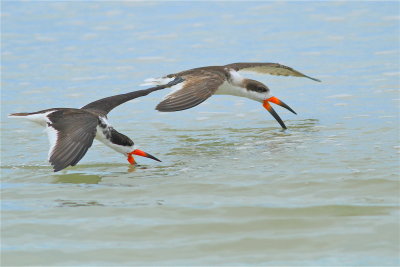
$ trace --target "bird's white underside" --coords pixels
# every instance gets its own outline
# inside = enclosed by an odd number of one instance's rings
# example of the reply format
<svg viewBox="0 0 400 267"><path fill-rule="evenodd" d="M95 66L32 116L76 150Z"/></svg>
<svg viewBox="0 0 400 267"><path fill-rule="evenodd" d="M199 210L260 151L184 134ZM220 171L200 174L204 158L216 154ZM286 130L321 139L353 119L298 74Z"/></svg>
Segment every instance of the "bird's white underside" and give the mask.
<svg viewBox="0 0 400 267"><path fill-rule="evenodd" d="M50 147L48 154L48 161L53 153L53 152L58 140L58 131L52 127L51 126L47 126L45 129L45 130L47 133L49 141Z"/></svg>

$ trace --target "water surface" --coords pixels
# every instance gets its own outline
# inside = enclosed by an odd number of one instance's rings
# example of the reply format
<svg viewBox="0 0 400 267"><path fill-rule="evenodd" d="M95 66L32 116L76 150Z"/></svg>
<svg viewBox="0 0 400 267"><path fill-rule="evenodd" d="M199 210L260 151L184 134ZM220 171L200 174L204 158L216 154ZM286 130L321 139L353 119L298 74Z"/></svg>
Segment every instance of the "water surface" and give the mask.
<svg viewBox="0 0 400 267"><path fill-rule="evenodd" d="M399 45L399 4L395 2L191 2L3 2L2 7L2 88L1 93L2 265L225 265L399 265L399 260ZM139 147L161 159L161 163L138 157L139 167L130 167L124 157L96 142L78 165L53 174L47 160L47 138L40 128L25 121L6 119L8 113L38 110L53 107L79 107L99 98L140 89L139 85L144 79L199 66L218 65L243 61L278 62L320 79L322 83L294 77L276 77L250 74L246 76L267 84L273 93L297 111L297 116L277 107L277 111L290 129L284 132L259 103L231 96L215 96L193 109L174 113L158 113L153 108L168 91L161 91L123 105L112 111L108 117L116 129L132 138Z"/></svg>

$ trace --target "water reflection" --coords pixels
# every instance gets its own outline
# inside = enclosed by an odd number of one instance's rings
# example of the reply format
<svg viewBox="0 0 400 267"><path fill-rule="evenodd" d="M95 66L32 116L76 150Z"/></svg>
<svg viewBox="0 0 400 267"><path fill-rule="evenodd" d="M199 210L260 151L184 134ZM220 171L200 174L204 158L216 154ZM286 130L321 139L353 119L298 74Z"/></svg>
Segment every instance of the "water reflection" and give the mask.
<svg viewBox="0 0 400 267"><path fill-rule="evenodd" d="M56 202L58 207L75 207L92 206L104 206L104 204L102 204L96 201L87 201L73 200L75 201L69 200L65 200L57 199Z"/></svg>
<svg viewBox="0 0 400 267"><path fill-rule="evenodd" d="M263 152L270 152L300 144L307 140L308 133L314 134L322 129L317 126L320 120L314 119L306 119L292 122L292 127L285 131L275 127L269 127L225 128L212 129L213 133L210 134L211 129L207 128L198 130L196 134L188 130L176 130L176 135L174 136L177 140L175 147L165 155L174 156L187 156L192 157L196 155L199 156L203 155L212 156L224 155L232 151L243 150Z"/></svg>
<svg viewBox="0 0 400 267"><path fill-rule="evenodd" d="M139 170L145 171L149 169L151 170L153 169L146 165L142 165L136 164L137 165L123 164L96 164L94 165L84 165L78 166L73 169L67 169L62 172L66 173L57 173L52 175L53 179L53 183L62 183L85 184L99 184L103 178L114 178L126 176L126 174L133 173ZM78 169L84 169L88 171L86 173L82 172L73 172ZM116 167L120 167L119 169Z"/></svg>
<svg viewBox="0 0 400 267"><path fill-rule="evenodd" d="M102 177L98 175L79 173L72 173L70 174L53 175L54 179L53 183L64 183L83 184L97 184L101 181Z"/></svg>
<svg viewBox="0 0 400 267"><path fill-rule="evenodd" d="M128 169L127 170L128 173L132 173L136 171L136 169L138 166L139 165L133 166L134 165L129 165Z"/></svg>
<svg viewBox="0 0 400 267"><path fill-rule="evenodd" d="M320 121L317 119L307 119L303 120L299 120L293 121L295 123L289 128L292 129L294 131L311 132L315 132L321 130L318 128L314 126L316 126L320 124Z"/></svg>

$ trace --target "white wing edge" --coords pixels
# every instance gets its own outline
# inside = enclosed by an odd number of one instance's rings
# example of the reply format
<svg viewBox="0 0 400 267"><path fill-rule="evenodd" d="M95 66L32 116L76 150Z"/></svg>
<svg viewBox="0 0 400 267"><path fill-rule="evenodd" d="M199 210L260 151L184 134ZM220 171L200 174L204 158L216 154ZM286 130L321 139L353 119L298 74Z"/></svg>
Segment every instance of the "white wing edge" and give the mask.
<svg viewBox="0 0 400 267"><path fill-rule="evenodd" d="M163 85L167 84L175 79L175 77L171 78L166 77L162 77L160 78L149 78L144 80L144 83L140 84L140 86L158 85Z"/></svg>

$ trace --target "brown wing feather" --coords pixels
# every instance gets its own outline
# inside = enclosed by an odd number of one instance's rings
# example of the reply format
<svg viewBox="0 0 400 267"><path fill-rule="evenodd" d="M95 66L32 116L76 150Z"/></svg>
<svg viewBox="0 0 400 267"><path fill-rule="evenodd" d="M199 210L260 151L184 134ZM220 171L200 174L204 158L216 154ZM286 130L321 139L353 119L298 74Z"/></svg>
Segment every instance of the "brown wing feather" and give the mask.
<svg viewBox="0 0 400 267"><path fill-rule="evenodd" d="M164 100L157 105L156 110L163 112L170 112L183 110L191 108L198 105L203 102L216 92L219 86L223 83L225 79L223 73L204 71L199 71L199 72L186 75L182 76L184 82L176 86L182 86L182 88L166 96Z"/></svg>
<svg viewBox="0 0 400 267"><path fill-rule="evenodd" d="M283 76L290 76L303 77L311 79L315 81L321 82L319 79L313 78L302 73L287 66L276 63L234 63L226 65L225 66L225 67L234 69L237 71L247 71L267 74Z"/></svg>
<svg viewBox="0 0 400 267"><path fill-rule="evenodd" d="M48 115L50 122L47 127L50 127L57 131L57 138L56 143L49 156L49 161L52 165L55 172L63 169L69 166L75 166L80 161L92 144L96 133L96 127L98 124L98 120L96 116L88 112L81 110L70 109L66 110L59 110Z"/></svg>

